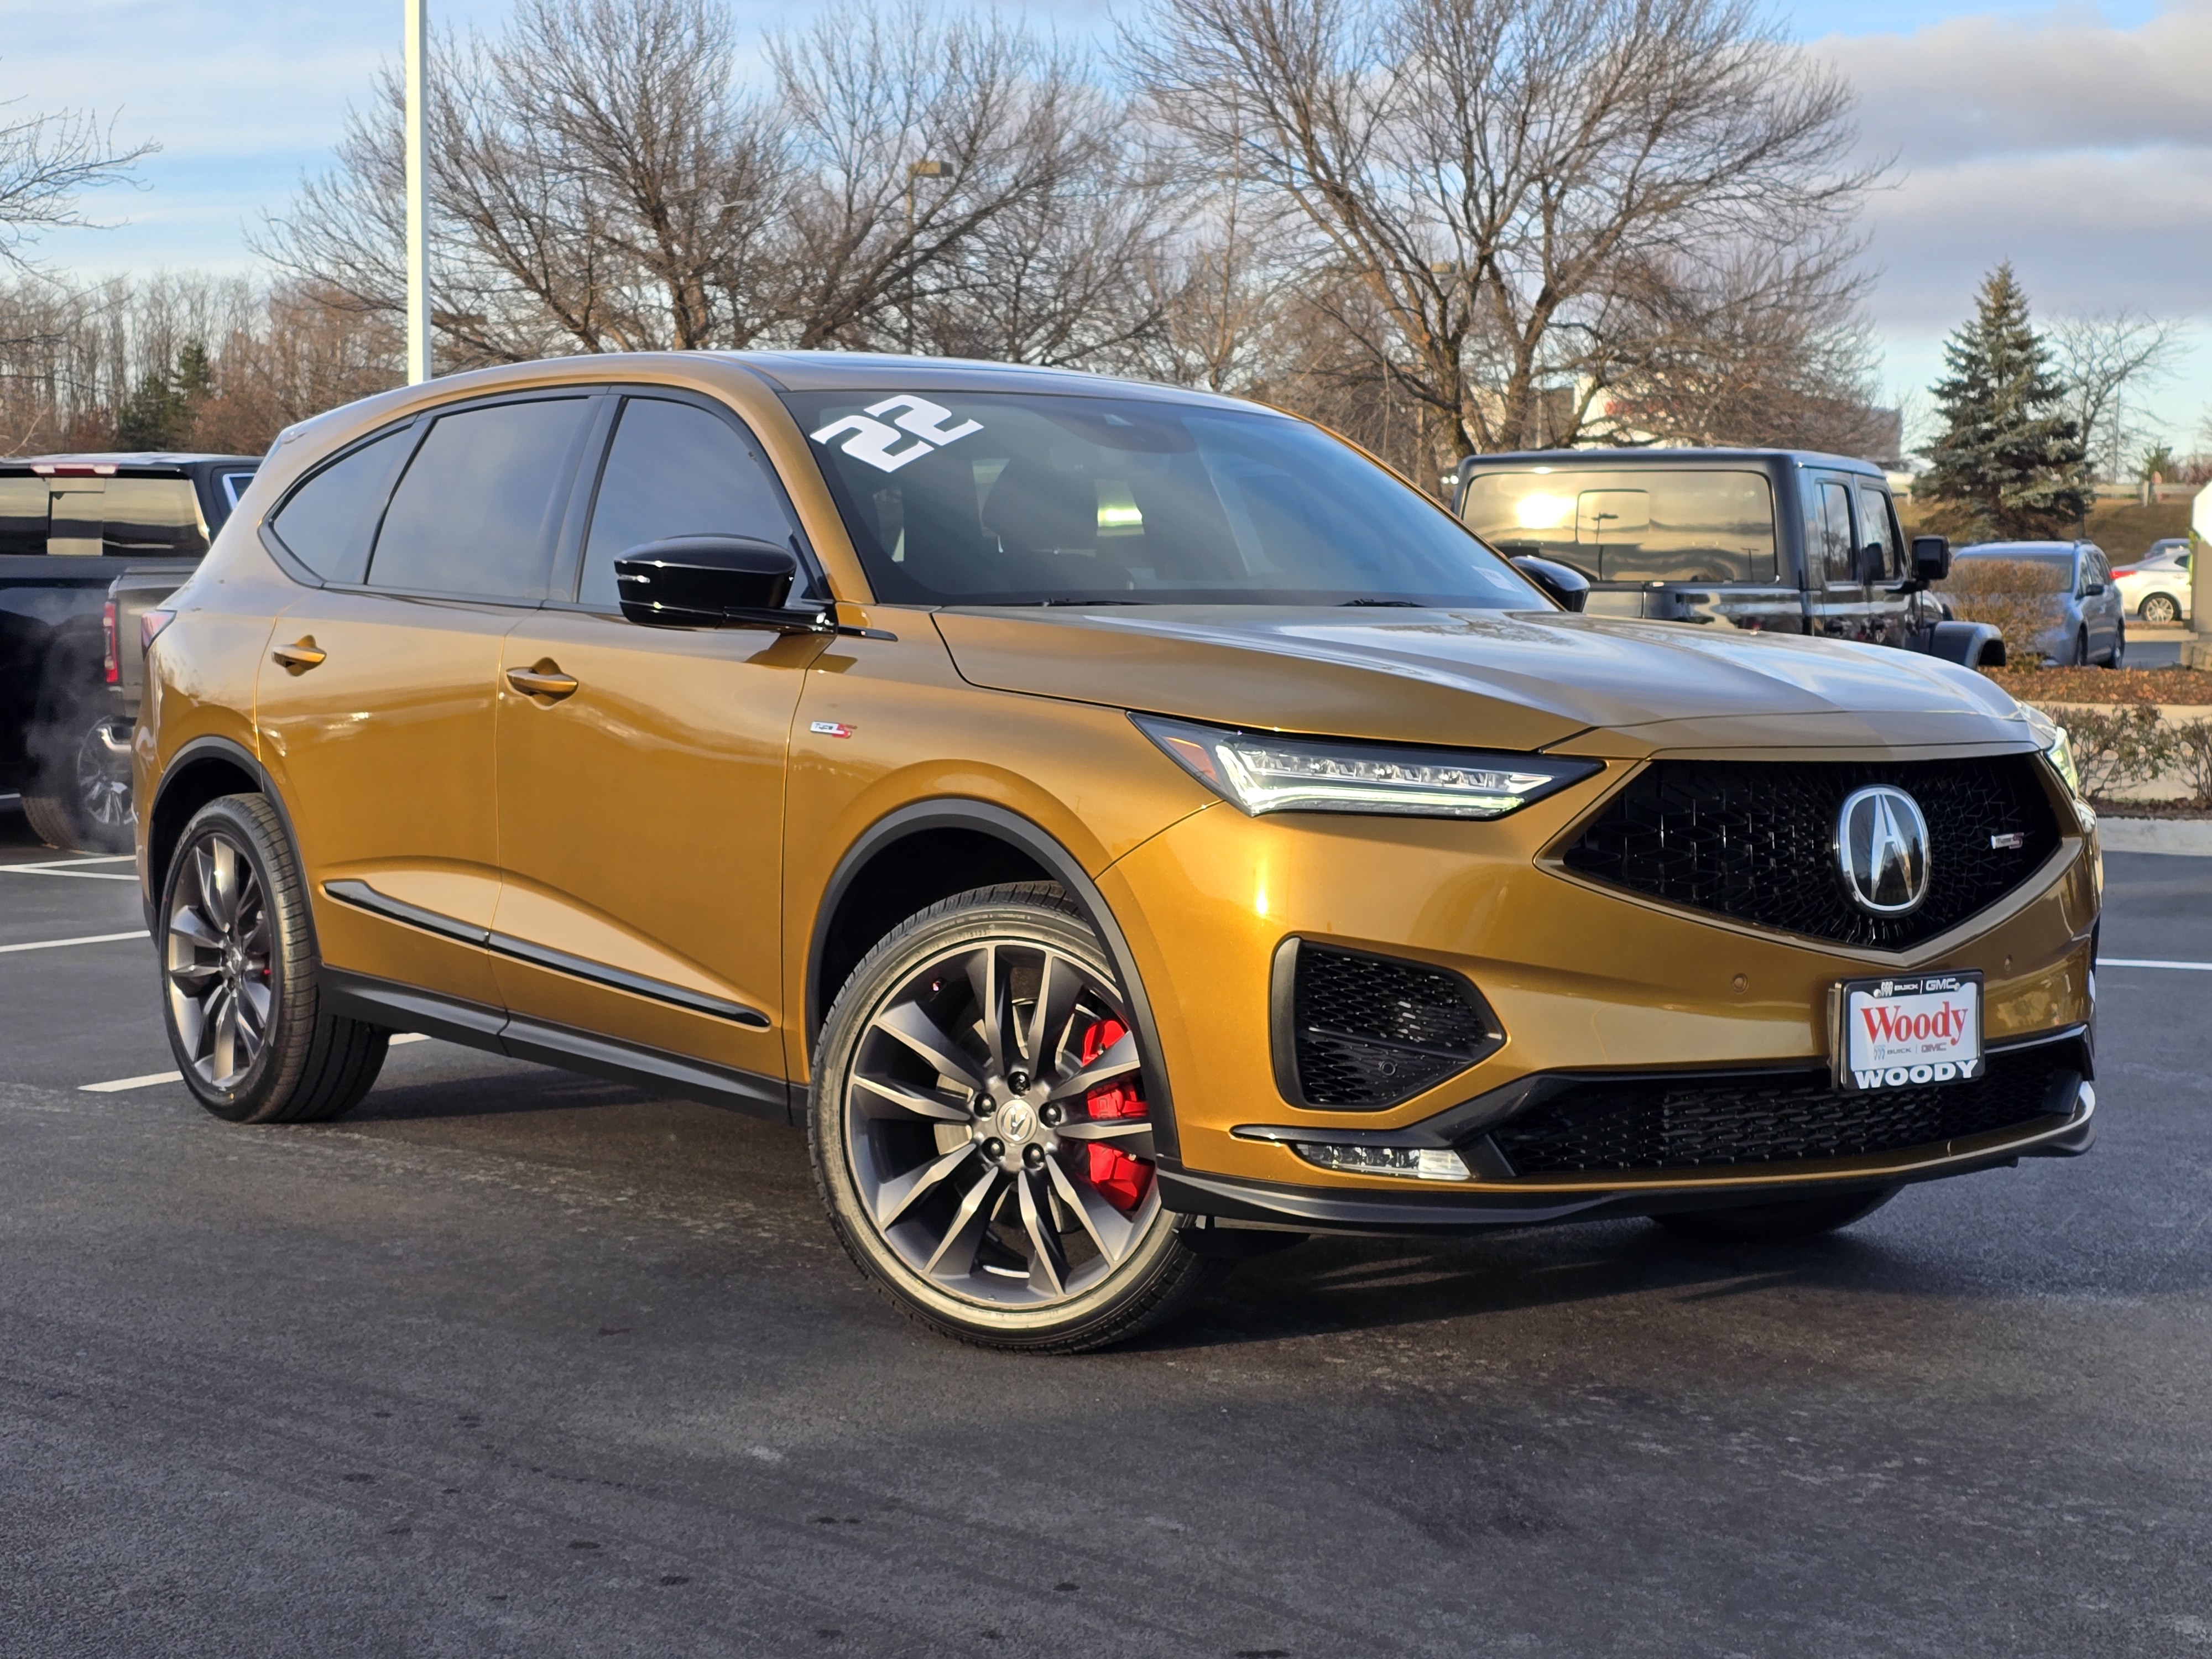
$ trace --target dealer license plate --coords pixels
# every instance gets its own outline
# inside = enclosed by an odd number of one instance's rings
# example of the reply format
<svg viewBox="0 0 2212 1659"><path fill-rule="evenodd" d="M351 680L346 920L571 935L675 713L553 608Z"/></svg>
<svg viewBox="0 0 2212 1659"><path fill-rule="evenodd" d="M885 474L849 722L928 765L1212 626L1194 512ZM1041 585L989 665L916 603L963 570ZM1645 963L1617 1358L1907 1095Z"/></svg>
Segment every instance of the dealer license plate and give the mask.
<svg viewBox="0 0 2212 1659"><path fill-rule="evenodd" d="M1972 1079L1982 1073L1982 975L1978 972L1956 972L1918 976L1848 981L1840 984L1838 1084L1846 1090L1896 1089Z"/></svg>

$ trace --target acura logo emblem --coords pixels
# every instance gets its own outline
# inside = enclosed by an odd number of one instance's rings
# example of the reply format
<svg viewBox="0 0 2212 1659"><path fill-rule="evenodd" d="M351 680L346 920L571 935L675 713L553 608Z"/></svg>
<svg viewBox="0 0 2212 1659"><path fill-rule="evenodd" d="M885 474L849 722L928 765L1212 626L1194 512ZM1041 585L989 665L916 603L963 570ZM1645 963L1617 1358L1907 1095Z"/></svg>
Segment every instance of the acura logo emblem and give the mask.
<svg viewBox="0 0 2212 1659"><path fill-rule="evenodd" d="M1860 908L1876 915L1896 915L1911 912L1925 900L1929 883L1929 836L1924 817L1912 796L1892 786L1878 785L1857 790L1843 803L1836 823L1835 853L1846 888Z"/></svg>

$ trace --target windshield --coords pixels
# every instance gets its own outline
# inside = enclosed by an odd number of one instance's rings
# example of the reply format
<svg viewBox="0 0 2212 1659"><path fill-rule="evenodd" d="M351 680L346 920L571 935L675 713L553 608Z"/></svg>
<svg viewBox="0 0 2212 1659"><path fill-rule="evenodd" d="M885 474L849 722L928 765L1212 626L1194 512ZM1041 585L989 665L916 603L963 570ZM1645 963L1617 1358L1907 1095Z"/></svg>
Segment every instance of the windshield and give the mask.
<svg viewBox="0 0 2212 1659"><path fill-rule="evenodd" d="M1285 416L1109 397L839 391L786 397L821 460L824 475L878 598L887 603L995 605L1108 603L1289 605L1370 603L1502 609L1549 609L1530 584L1445 514L1388 472L1316 428Z"/></svg>

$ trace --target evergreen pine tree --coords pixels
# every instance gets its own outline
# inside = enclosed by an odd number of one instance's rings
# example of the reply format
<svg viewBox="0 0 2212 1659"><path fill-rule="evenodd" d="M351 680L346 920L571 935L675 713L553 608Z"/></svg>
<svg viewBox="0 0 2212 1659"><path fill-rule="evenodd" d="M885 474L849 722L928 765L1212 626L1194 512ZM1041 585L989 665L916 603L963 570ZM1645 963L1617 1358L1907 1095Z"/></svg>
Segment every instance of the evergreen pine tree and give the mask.
<svg viewBox="0 0 2212 1659"><path fill-rule="evenodd" d="M2085 450L2076 423L2064 411L2066 388L2051 369L2047 350L2030 324L2027 303L2007 261L1990 274L1980 289L1975 318L1954 332L1944 347L1948 374L1933 390L1946 429L1927 453L1931 466L1921 485L1930 496L1963 509L1962 533L1969 539L2043 539L2072 535L2087 508L2082 470Z"/></svg>
<svg viewBox="0 0 2212 1659"><path fill-rule="evenodd" d="M117 411L114 441L118 449L143 451L180 450L188 447L198 407L214 392L211 361L204 343L197 339L186 342L180 350L174 370L165 368L149 374Z"/></svg>

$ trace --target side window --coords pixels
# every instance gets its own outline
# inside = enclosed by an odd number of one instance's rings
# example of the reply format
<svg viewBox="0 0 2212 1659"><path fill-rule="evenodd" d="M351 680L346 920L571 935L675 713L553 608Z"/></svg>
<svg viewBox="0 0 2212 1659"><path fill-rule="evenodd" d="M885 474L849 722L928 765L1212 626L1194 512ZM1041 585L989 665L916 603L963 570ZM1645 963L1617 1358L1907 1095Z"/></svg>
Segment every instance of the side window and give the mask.
<svg viewBox="0 0 2212 1659"><path fill-rule="evenodd" d="M1887 495L1881 489L1861 485L1858 493L1861 547L1879 550L1867 559L1870 580L1897 580L1905 576L1903 552L1893 520Z"/></svg>
<svg viewBox="0 0 2212 1659"><path fill-rule="evenodd" d="M638 398L626 401L598 489L584 555L578 599L587 605L612 610L618 604L613 563L629 549L655 540L694 533L742 536L787 546L794 527L781 490L764 456L729 423L698 406L665 399Z"/></svg>
<svg viewBox="0 0 2212 1659"><path fill-rule="evenodd" d="M412 428L402 428L355 450L297 487L269 523L283 546L318 576L328 581L358 581L377 515L388 495L392 473L405 455Z"/></svg>
<svg viewBox="0 0 2212 1659"><path fill-rule="evenodd" d="M1855 580L1853 547L1848 489L1840 483L1824 481L1819 483L1813 503L1814 512L1808 531L1814 543L1826 582L1832 586L1849 585Z"/></svg>
<svg viewBox="0 0 2212 1659"><path fill-rule="evenodd" d="M367 580L372 586L410 592L465 595L508 600L534 600L544 598L552 541L572 475L572 453L588 403L581 398L522 401L465 410L438 418L416 451L393 495L377 538Z"/></svg>

